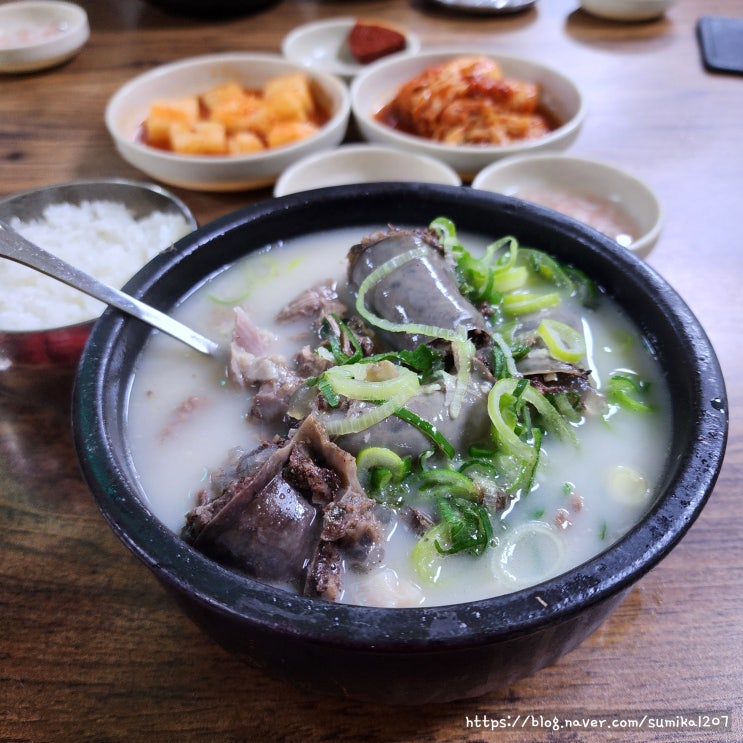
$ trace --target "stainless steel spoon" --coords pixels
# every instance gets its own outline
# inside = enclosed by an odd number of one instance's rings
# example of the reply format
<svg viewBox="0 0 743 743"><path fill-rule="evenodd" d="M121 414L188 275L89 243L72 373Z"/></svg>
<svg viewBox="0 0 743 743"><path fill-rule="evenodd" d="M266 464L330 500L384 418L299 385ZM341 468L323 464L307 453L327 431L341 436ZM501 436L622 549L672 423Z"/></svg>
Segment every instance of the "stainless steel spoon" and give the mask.
<svg viewBox="0 0 743 743"><path fill-rule="evenodd" d="M104 283L31 242L14 230L4 221L0 220L0 256L7 258L32 268L81 291L107 304L115 307L145 322L202 353L216 357L220 356L220 345L205 337L160 311Z"/></svg>

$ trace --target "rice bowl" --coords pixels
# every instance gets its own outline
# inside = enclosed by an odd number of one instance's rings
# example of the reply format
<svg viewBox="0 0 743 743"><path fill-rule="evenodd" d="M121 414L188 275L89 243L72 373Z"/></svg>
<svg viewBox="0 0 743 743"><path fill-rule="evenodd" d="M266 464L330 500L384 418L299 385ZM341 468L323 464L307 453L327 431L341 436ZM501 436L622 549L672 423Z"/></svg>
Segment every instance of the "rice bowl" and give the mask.
<svg viewBox="0 0 743 743"><path fill-rule="evenodd" d="M27 221L14 216L8 223L13 229L27 239L111 286L122 287L136 269L191 230L182 215L157 211L138 219L122 202L95 200L78 204L62 203L47 206L39 218ZM89 321L102 312L104 305L96 299L28 267L11 262L4 268L0 282L0 327L9 331L31 331Z"/></svg>
<svg viewBox="0 0 743 743"><path fill-rule="evenodd" d="M0 202L0 219L28 239L68 262L86 271L105 283L119 288L149 260L195 228L195 219L185 204L165 190L145 183L116 179L103 181L77 181L16 194ZM93 321L105 307L101 303L78 291L25 266L6 259L0 279L0 368L43 364L67 366L76 362Z"/></svg>

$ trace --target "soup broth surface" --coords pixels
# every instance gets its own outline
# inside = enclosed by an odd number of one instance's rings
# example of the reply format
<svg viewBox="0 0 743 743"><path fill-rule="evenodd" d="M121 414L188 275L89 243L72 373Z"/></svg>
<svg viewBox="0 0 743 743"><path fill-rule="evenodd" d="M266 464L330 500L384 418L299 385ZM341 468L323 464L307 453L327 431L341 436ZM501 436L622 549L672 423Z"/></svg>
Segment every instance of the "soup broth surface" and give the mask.
<svg viewBox="0 0 743 743"><path fill-rule="evenodd" d="M632 324L607 297L596 310L581 309L588 367L594 383L600 390L616 370L631 370L650 384L653 412L649 414L610 408L606 414L585 418L577 428L579 446L546 436L532 491L516 500L493 519L493 542L480 558L464 553L437 557L431 577L425 581L416 571L409 556L418 538L402 520L392 519L386 529L383 562L369 573L345 575L342 602L366 605L395 606L443 605L480 599L517 590L570 570L606 549L636 524L651 505L668 455L672 414L661 371ZM219 365L163 335L155 333L143 353L132 382L128 404L128 431L132 458L144 497L154 514L169 528L179 533L200 489L236 446L249 451L276 431L247 422L250 394L227 381ZM235 304L244 308L256 326L272 335L269 353L291 359L304 344L317 345L317 335L302 322L280 325L275 320L278 311L305 289L329 278L344 282L348 249L383 225L314 234L262 250L229 267L194 292L174 313L178 319L217 340L229 343ZM459 236L472 252L499 236Z"/></svg>

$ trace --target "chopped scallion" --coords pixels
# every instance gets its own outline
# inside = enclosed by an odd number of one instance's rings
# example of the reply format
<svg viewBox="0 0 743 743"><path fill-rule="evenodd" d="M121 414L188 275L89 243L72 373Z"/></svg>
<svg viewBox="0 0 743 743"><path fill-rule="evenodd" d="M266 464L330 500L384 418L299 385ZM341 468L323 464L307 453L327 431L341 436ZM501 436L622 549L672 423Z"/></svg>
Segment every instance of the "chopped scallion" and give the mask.
<svg viewBox="0 0 743 743"><path fill-rule="evenodd" d="M612 375L607 386L607 399L612 403L631 411L640 412L651 412L652 408L645 399L650 385L633 374L625 373Z"/></svg>
<svg viewBox="0 0 743 743"><path fill-rule="evenodd" d="M448 544L442 545L438 538L434 540L435 548L442 554L454 554L465 551L477 556L481 555L488 547L493 536L493 530L488 512L484 507L465 498L454 497L452 498L439 498L438 503L438 508L443 523L447 524L449 535Z"/></svg>
<svg viewBox="0 0 743 743"><path fill-rule="evenodd" d="M506 295L503 300L503 310L508 314L515 316L529 314L560 304L561 300L560 294L556 292L543 293L527 292L519 292L512 294Z"/></svg>
<svg viewBox="0 0 743 743"><path fill-rule="evenodd" d="M577 363L585 356L586 350L585 341L582 333L566 323L550 318L543 318L537 328L536 333L542 340L553 358L570 363Z"/></svg>
<svg viewBox="0 0 743 743"><path fill-rule="evenodd" d="M423 433L450 459L454 458L456 452L452 445L434 425L419 416L406 408L402 407L394 413L397 417L413 425Z"/></svg>
<svg viewBox="0 0 743 743"><path fill-rule="evenodd" d="M375 447L364 448L356 457L357 473L362 486L377 489L391 482L399 483L410 471L410 459L401 457L396 453L385 447Z"/></svg>
<svg viewBox="0 0 743 743"><path fill-rule="evenodd" d="M472 500L479 499L479 492L475 484L470 478L458 471L450 469L439 468L427 470L420 475L420 490L430 496L459 496Z"/></svg>

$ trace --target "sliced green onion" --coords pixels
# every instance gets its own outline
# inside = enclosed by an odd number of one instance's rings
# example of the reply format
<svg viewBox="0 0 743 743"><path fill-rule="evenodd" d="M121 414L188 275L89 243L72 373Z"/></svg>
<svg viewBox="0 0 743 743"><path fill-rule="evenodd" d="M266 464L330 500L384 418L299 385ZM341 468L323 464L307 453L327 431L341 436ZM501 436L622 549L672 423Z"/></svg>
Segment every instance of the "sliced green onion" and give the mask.
<svg viewBox="0 0 743 743"><path fill-rule="evenodd" d="M600 293L594 282L582 271L572 266L563 266L564 270L571 280L573 284L573 294L583 306L593 309L599 306L600 297Z"/></svg>
<svg viewBox="0 0 743 743"><path fill-rule="evenodd" d="M641 380L636 375L624 374L614 374L610 378L607 388L607 398L611 403L616 404L628 410L639 412L652 412L652 407L642 399L645 395L649 387L648 383Z"/></svg>
<svg viewBox="0 0 743 743"><path fill-rule="evenodd" d="M410 459L404 459L391 450L385 447L369 447L362 450L356 457L357 473L362 486L367 488L371 485L376 485L376 489L391 482L400 483L410 470ZM385 482L378 481L373 484L373 472L381 472L387 473Z"/></svg>
<svg viewBox="0 0 743 743"><path fill-rule="evenodd" d="M413 350L407 350L393 351L377 354L364 358L360 363L377 363L384 360L388 360L411 369L418 373L420 377L427 378L444 367L444 354L427 344L421 343Z"/></svg>
<svg viewBox="0 0 743 743"><path fill-rule="evenodd" d="M430 248L424 246L420 246L390 259L374 270L363 280L357 292L356 309L359 315L368 323L383 330L391 332L402 332L410 334L416 334L453 341L460 337L460 331L448 329L417 323L397 323L378 316L365 306L366 294L383 279L408 262L423 257L429 252Z"/></svg>
<svg viewBox="0 0 743 743"><path fill-rule="evenodd" d="M456 266L461 292L475 301L490 300L489 294L493 276L493 272L488 269L481 261L475 258L469 253L465 251L458 256Z"/></svg>
<svg viewBox="0 0 743 743"><path fill-rule="evenodd" d="M334 332L330 323L327 318L323 320L320 329L320 335L322 339L327 341L334 359L337 364L357 363L362 358L363 354L361 345L353 332L344 321L335 315L332 316L337 324L340 332L340 336ZM342 350L341 344L341 340L344 335L347 338L353 349L353 353L349 355Z"/></svg>
<svg viewBox="0 0 743 743"><path fill-rule="evenodd" d="M411 370L393 365L388 362L381 362L389 365L396 376L378 381L366 379L372 367L367 364L358 364L333 367L325 371L319 378L332 388L333 393L356 400L371 401L383 401L379 404L358 415L341 417L324 416L323 421L329 436L339 436L362 431L375 425L399 410L419 391L420 385L417 375Z"/></svg>
<svg viewBox="0 0 743 743"><path fill-rule="evenodd" d="M368 485L365 489L375 492L378 492L386 488L393 481L393 475L391 471L381 467L375 468L369 473Z"/></svg>
<svg viewBox="0 0 743 743"><path fill-rule="evenodd" d="M505 312L511 315L520 315L529 314L550 307L560 304L561 298L559 294L554 292L544 294L529 292L520 292L505 296L503 300L503 308Z"/></svg>
<svg viewBox="0 0 743 743"><path fill-rule="evenodd" d="M340 398L329 381L322 374L321 376L313 380L319 391L323 396L329 405L334 408L338 407L340 403Z"/></svg>
<svg viewBox="0 0 743 743"><path fill-rule="evenodd" d="M405 404L409 398L394 398L372 407L358 415L342 417L323 416L323 423L329 436L333 437L346 435L363 431L375 425L390 416L397 413Z"/></svg>
<svg viewBox="0 0 743 743"><path fill-rule="evenodd" d="M494 449L473 444L468 447L467 453L469 457L477 459L491 459L497 453Z"/></svg>
<svg viewBox="0 0 743 743"><path fill-rule="evenodd" d="M586 348L583 334L569 325L555 319L545 318L539 324L536 333L542 339L553 358L570 363L577 363L585 356Z"/></svg>
<svg viewBox="0 0 743 743"><path fill-rule="evenodd" d="M550 395L550 399L557 410L565 419L571 422L576 423L580 421L582 416L576 406L580 403L580 395L577 393L564 392Z"/></svg>
<svg viewBox="0 0 743 743"><path fill-rule="evenodd" d="M503 293L515 290L522 287L528 279L528 271L525 266L515 266L518 254L518 242L512 237L505 237L489 245L481 259L476 258L462 248L457 259L457 269L467 282L465 292L477 301L486 301L492 304L500 303ZM507 252L498 255L504 245L507 245Z"/></svg>
<svg viewBox="0 0 743 743"><path fill-rule="evenodd" d="M442 546L438 538L434 540L434 545L437 551L445 555L454 554L465 551L479 557L488 547L493 537L493 530L488 512L484 507L465 498L453 497L455 498L439 498L438 507L443 522L447 525L449 533L448 543Z"/></svg>
<svg viewBox="0 0 743 743"><path fill-rule="evenodd" d="M525 343L515 343L511 348L511 353L515 362L527 356L531 349L529 345Z"/></svg>
<svg viewBox="0 0 743 743"><path fill-rule="evenodd" d="M435 464L433 462L429 463L429 459L431 461L436 453L436 448L431 448L421 452L418 458L418 466L421 471L426 471L435 468Z"/></svg>
<svg viewBox="0 0 743 743"><path fill-rule="evenodd" d="M528 521L517 526L503 537L498 551L494 553L492 564L501 576L513 585L519 587L536 585L547 578L560 572L565 553L564 542L553 526L541 521Z"/></svg>
<svg viewBox="0 0 743 743"><path fill-rule="evenodd" d="M520 488L523 494L527 494L532 490L537 469L539 462L541 450L542 432L538 427L533 430L533 455L530 461L525 462L520 475L516 484L516 488Z"/></svg>
<svg viewBox="0 0 743 743"><path fill-rule="evenodd" d="M541 251L530 248L522 248L522 254L528 257L529 263L533 271L549 282L558 287L569 290L572 293L574 286L570 277L561 263L553 257Z"/></svg>
<svg viewBox="0 0 743 743"><path fill-rule="evenodd" d="M477 457L469 459L461 464L458 471L463 474L467 474L470 479L475 480L480 477L486 477L490 479L496 479L499 474L497 467L491 460Z"/></svg>
<svg viewBox="0 0 743 743"><path fill-rule="evenodd" d="M336 363L336 359L333 353L329 349L324 346L318 346L315 350L315 352L318 356L327 361L334 363Z"/></svg>
<svg viewBox="0 0 743 743"><path fill-rule="evenodd" d="M519 248L518 242L513 236L506 236L492 243L486 248L483 260L486 264L493 265L496 272L501 272L506 271L514 266L518 256ZM508 251L497 256L497 254L505 244Z"/></svg>
<svg viewBox="0 0 743 743"><path fill-rule="evenodd" d="M575 442L574 434L568 425L547 399L525 380L508 378L496 381L488 396L488 412L499 440L507 452L522 460L532 460L533 448L519 437L516 431L518 422L514 409L514 404L519 405L527 403L535 408L549 429L561 438ZM525 388L522 382L527 382Z"/></svg>
<svg viewBox="0 0 743 743"><path fill-rule="evenodd" d="M418 391L420 385L417 374L406 368L393 365L389 362L381 362L389 377L385 379L373 380L368 379L373 366L361 363L336 366L324 371L323 376L337 394L356 400L379 401L403 397L407 400Z"/></svg>
<svg viewBox="0 0 743 743"><path fill-rule="evenodd" d="M517 290L525 285L529 277L528 271L525 266L516 266L495 274L494 273L491 284L491 290L501 294Z"/></svg>
<svg viewBox="0 0 743 743"><path fill-rule="evenodd" d="M401 407L393 413L399 418L413 425L424 434L450 459L454 458L456 452L452 445L434 425L419 416L406 408Z"/></svg>
<svg viewBox="0 0 743 743"><path fill-rule="evenodd" d="M529 459L532 452L531 446L522 440L515 432L516 418L511 407L516 400L515 392L518 380L514 378L505 378L495 383L488 396L488 412L499 441L505 449L520 459Z"/></svg>
<svg viewBox="0 0 743 743"><path fill-rule="evenodd" d="M450 546L449 528L446 523L442 522L430 528L416 543L411 552L411 558L415 572L422 579L429 583L435 583L439 580L443 557L438 547L442 543L445 549Z"/></svg>
<svg viewBox="0 0 743 743"><path fill-rule="evenodd" d="M513 376L509 369L508 359L510 358L510 354L505 353L497 344L493 349L493 376L497 379Z"/></svg>
<svg viewBox="0 0 743 743"><path fill-rule="evenodd" d="M456 261L455 253L464 251L457 237L456 228L454 224L450 219L444 217L440 217L429 223L429 229L433 230L437 235L443 247L445 255L451 266L454 266Z"/></svg>
<svg viewBox="0 0 743 743"><path fill-rule="evenodd" d="M492 336L497 348L493 350L495 354L494 374L496 378L511 377L517 376L518 374L512 350L508 345L503 337L498 333L493 333Z"/></svg>
<svg viewBox="0 0 743 743"><path fill-rule="evenodd" d="M420 490L431 496L460 496L472 500L477 500L480 494L474 482L467 476L456 470L439 468L428 470L420 474Z"/></svg>
<svg viewBox="0 0 743 743"><path fill-rule="evenodd" d="M485 280L476 282L479 286L478 290L474 292L472 298L476 301L480 302L484 301L492 304L496 303L497 296L494 289L495 271L491 268L485 268L481 273L485 276ZM469 278L475 278L476 273Z"/></svg>
<svg viewBox="0 0 743 743"><path fill-rule="evenodd" d="M465 337L453 341L452 348L454 362L457 372L453 398L449 406L449 414L452 419L456 419L461 411L461 407L467 391L471 374L472 360L475 354L475 346Z"/></svg>

